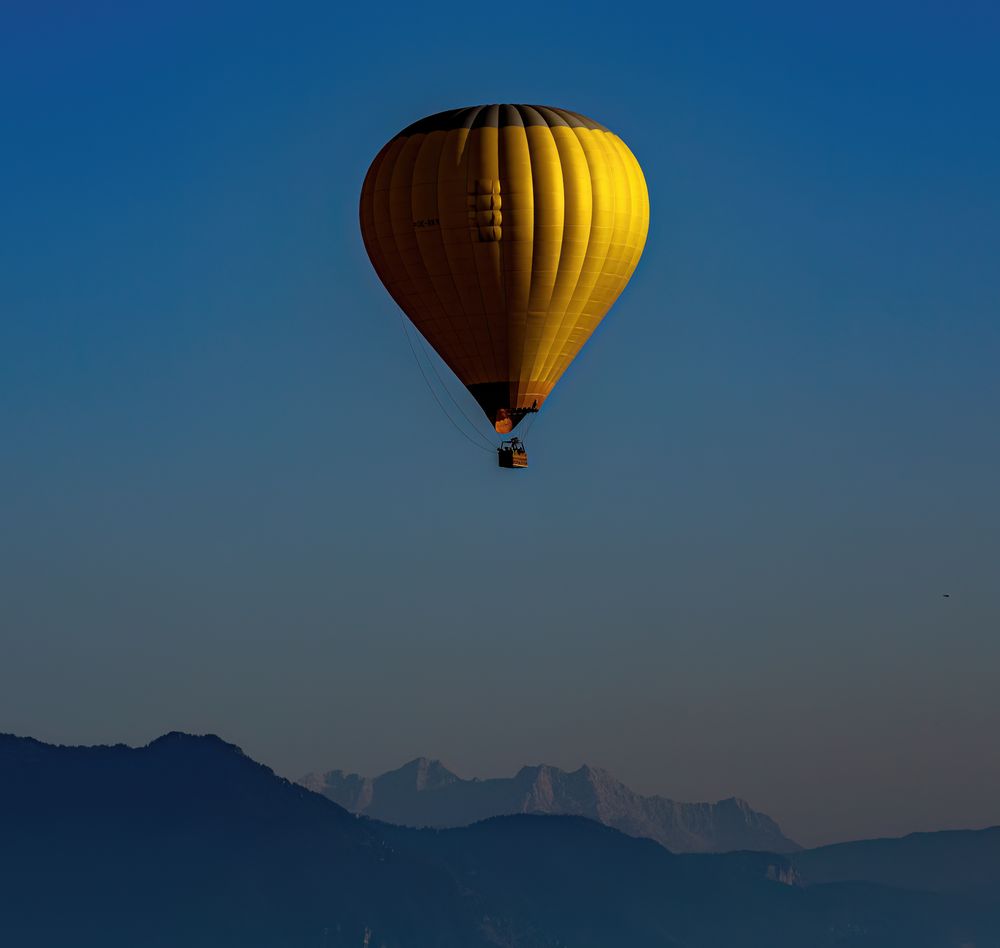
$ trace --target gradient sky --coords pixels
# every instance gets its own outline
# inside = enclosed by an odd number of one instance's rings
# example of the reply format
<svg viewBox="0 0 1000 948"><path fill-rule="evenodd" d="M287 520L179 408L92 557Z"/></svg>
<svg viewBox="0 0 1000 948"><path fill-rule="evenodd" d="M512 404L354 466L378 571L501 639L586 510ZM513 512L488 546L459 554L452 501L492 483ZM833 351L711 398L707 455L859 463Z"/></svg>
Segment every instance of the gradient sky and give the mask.
<svg viewBox="0 0 1000 948"><path fill-rule="evenodd" d="M51 3L20 1L0 12L0 128L0 729L65 743L145 742L169 729L219 733L287 776L333 766L375 774L424 753L467 776L508 774L524 763L605 766L637 789L689 800L743 795L803 842L1000 822L1000 265L1000 13L995 3L525 4ZM654 213L648 245L632 283L534 422L529 472L501 472L442 419L415 367L393 305L366 260L355 219L362 177L380 145L413 119L450 107L496 101L545 103L580 111L617 130L645 168Z"/></svg>

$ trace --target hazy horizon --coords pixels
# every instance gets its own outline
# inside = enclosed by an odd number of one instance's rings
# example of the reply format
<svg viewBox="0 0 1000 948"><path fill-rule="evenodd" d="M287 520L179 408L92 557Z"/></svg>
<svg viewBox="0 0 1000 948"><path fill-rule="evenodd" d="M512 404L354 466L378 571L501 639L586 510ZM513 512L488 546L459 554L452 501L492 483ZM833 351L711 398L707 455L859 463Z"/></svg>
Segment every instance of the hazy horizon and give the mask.
<svg viewBox="0 0 1000 948"><path fill-rule="evenodd" d="M0 78L7 89L0 269L0 730L65 744L144 743L169 730L218 734L288 778L333 767L376 775L416 756L438 757L461 775L508 775L527 762L602 766L637 791L690 802L742 796L802 844L1000 823L1000 581L1000 436L1000 112L1000 10L989 4L806 8L794 3L662 5L619 18L582 4L572 14L516 2L504 16L459 5L343 7L300 4L8 5L0 14ZM383 142L424 114L478 102L541 102L586 113L621 135L644 169L653 212L648 242L632 282L533 423L527 472L501 471L443 420L412 361L397 312L366 259L356 220L362 177Z"/></svg>
<svg viewBox="0 0 1000 948"><path fill-rule="evenodd" d="M890 830L863 832L859 835L839 834L829 837L796 835L781 814L767 809L737 791L704 798L682 797L665 789L654 786L644 788L631 782L615 771L589 760L581 760L577 763L557 764L550 760L526 760L503 771L489 772L472 772L434 754L417 753L388 765L366 770L335 763L319 765L298 770L282 769L271 761L254 754L243 744L224 735L207 731L193 736L213 736L238 747L256 761L269 767L279 776L296 783L309 774L336 770L371 778L399 769L418 759L436 761L460 778L466 780L485 780L513 777L522 767L553 766L570 773L589 766L604 770L636 792L646 796L660 796L684 803L714 803L734 797L745 799L755 810L762 812L776 821L786 835L807 848L848 841L903 836L913 833L953 830L973 830L990 828L1000 825L1000 821L973 823L959 820L947 825L937 823ZM146 740L116 741L69 742L66 746L92 746L122 743L135 747L143 747L170 731L165 731ZM19 737L32 737L43 740L36 735L20 734ZM53 739L44 742L56 744L63 743Z"/></svg>

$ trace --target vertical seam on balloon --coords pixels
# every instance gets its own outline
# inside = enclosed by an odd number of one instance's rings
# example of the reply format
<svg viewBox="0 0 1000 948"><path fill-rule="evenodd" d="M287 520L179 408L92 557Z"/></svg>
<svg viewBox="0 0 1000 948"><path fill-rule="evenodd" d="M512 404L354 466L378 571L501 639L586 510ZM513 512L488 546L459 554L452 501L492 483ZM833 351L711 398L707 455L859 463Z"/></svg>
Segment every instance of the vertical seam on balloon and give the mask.
<svg viewBox="0 0 1000 948"><path fill-rule="evenodd" d="M642 206L648 207L648 192L637 161L626 144L616 136L614 142L619 155L628 172L631 192L635 185L635 192L632 196L629 233L631 238L638 235L637 226L643 217ZM645 232L640 243L638 240L632 249L624 271L619 297L624 292L628 285L640 258L645 241Z"/></svg>
<svg viewBox="0 0 1000 948"><path fill-rule="evenodd" d="M466 168L465 201L468 207L468 196L470 192L469 180L471 164L471 146L472 138L476 130L475 125L485 106L475 106L469 121L469 133L466 138L464 149L469 152L465 162ZM486 323L492 357L492 361L496 363L496 358L486 310L485 299L478 274L478 266L475 259L475 248L473 244L473 234L471 226L466 229L473 255L473 265L476 270L477 287L479 292L483 313L483 318Z"/></svg>
<svg viewBox="0 0 1000 948"><path fill-rule="evenodd" d="M455 319L449 312L433 276L428 272L427 276L444 314L456 338L460 337ZM426 133L420 145L415 159L410 182L410 197L411 219L414 215L413 199L415 175L422 150L426 147L430 137L430 133ZM419 237L414 233L414 237L425 272L429 270L427 260ZM456 297L461 305L461 298L449 265L447 277L451 282ZM440 212L437 182L435 180L435 215L439 220ZM477 344L476 349L477 360L480 364L480 371L485 371L485 366ZM444 254L443 241L438 224L438 236L441 241L442 254ZM436 166L439 175L441 160L440 156ZM444 147L442 143L441 155L444 155Z"/></svg>
<svg viewBox="0 0 1000 948"><path fill-rule="evenodd" d="M628 224L624 231L624 237L628 238L631 234L633 226L634 214L632 194L631 172L616 144L617 136L612 133L605 140L609 150L620 167L629 197L629 203ZM596 329L598 324L602 321L623 291L628 279L620 273L617 277L617 291L602 315L595 324L590 334ZM628 262L633 258L630 252ZM624 270L628 270L628 263L626 263Z"/></svg>
<svg viewBox="0 0 1000 948"><path fill-rule="evenodd" d="M362 187L361 199L359 203L359 213L363 242L376 275L382 278L376 258L381 256L381 250L375 246L374 209L369 206L373 204L374 184L378 169L390 147L386 143L375 157L365 176ZM367 216L371 214L371 226L369 231Z"/></svg>
<svg viewBox="0 0 1000 948"><path fill-rule="evenodd" d="M445 157L450 147L449 142L453 136L466 132L459 157L459 163L465 158L465 151L468 146L468 130L461 128L453 128L445 130L445 136L438 161L436 182L438 210L439 217L441 212L441 197L442 193L441 178L441 170L444 164ZM444 232L442 227L441 240L441 245L448 264L448 271L454 281L452 271L453 261L444 240ZM460 337L455 331L455 323L449 316L448 322L451 328L451 333L456 342Z"/></svg>
<svg viewBox="0 0 1000 948"><path fill-rule="evenodd" d="M600 264L597 270L596 285L603 275L614 240L614 225L612 225L612 233ZM597 150L605 152L605 161L607 161L607 149L603 137L606 133L596 129L588 129ZM609 190L611 198L611 217L613 222L618 210L617 192L612 178L612 185ZM551 375L547 380L554 386L561 376L561 371L557 376L558 366L555 362L551 370ZM575 315L577 322L574 327L579 325L579 321L587 307L586 300ZM583 342L569 360L573 360L582 348ZM610 162L608 162L608 171L611 172ZM563 373L568 365L563 367Z"/></svg>
<svg viewBox="0 0 1000 948"><path fill-rule="evenodd" d="M391 228L393 242L401 265L411 283L417 285L413 275L414 271L412 265L408 264L400 248L394 224ZM389 191L393 191L391 183L401 169L399 164L401 156L409 144L412 149L412 143L417 135L407 138L397 156L389 176L390 184ZM419 308L422 312L422 316L427 322L436 321L436 316L433 306L420 298ZM408 214L412 227L412 192L413 168L406 177L405 187L409 193L407 202ZM436 290L433 286L433 282L425 272L424 276L430 284L437 299L442 316L447 317L447 313ZM427 137L425 133L417 133L423 139L415 146L419 151ZM391 224L393 223L392 214L392 204L390 198L389 211ZM423 329L418 324L417 329L427 338ZM415 292L414 299L418 299L420 295ZM412 240L417 243L415 233ZM417 159L414 155L414 167Z"/></svg>
<svg viewBox="0 0 1000 948"><path fill-rule="evenodd" d="M379 245L383 261L387 264L392 257L387 249L391 244L391 253L395 254L395 259L402 268L408 281L410 278L403 262L391 223L391 207L389 211L389 232L387 238L378 234L378 221L374 217L376 185L378 173L381 169L381 165L376 171L376 179L373 183L372 198L372 207L374 223L375 238ZM403 301L406 297L402 292L393 290L387 281L383 281L392 296L406 316L412 320ZM409 301L415 311L415 315L426 317L426 311L421 303L414 294ZM393 160L386 169L390 185L386 190L391 191L391 181L395 168L395 162L403 146L401 146ZM390 151L387 151L383 163L388 163ZM393 279L393 283L397 283L397 279Z"/></svg>
<svg viewBox="0 0 1000 948"><path fill-rule="evenodd" d="M457 337L456 327L452 318L448 312L444 302L434 280L428 271L427 261L417 236L414 231L414 239L426 276L440 307L442 315L446 318L451 328L453 335ZM419 133L423 135L423 139L417 147L417 153L414 158L413 165L409 178L409 196L410 216L412 221L414 215L413 198L415 174L421 153L428 143L430 133Z"/></svg>
<svg viewBox="0 0 1000 948"><path fill-rule="evenodd" d="M613 227L611 240L608 245L600 271L598 279L605 275L605 270L608 260L611 255L611 251L615 244L615 239L618 235L619 229L617 223ZM601 147L605 152L605 154L614 154L613 147L609 142L606 136L610 135L611 133L594 130ZM619 212L617 187L612 187L613 209L613 220L616 220ZM605 307L594 328L605 316L617 298L617 293L614 299ZM582 350L583 346L589 339L592 334L593 330L590 330L578 349L577 353ZM582 318L585 314L586 306L584 306L580 314ZM615 163L614 161L609 161L609 171Z"/></svg>
<svg viewBox="0 0 1000 948"><path fill-rule="evenodd" d="M567 194L565 174L560 153L559 146L547 117L542 115L546 122L546 129L552 141L552 146L555 151L558 164L563 193L563 224L560 239L559 251L555 263L555 273L545 309L546 313L550 310L555 289L558 283L559 273L566 237L566 216ZM539 354L537 350L532 358L530 370L524 383L527 387L524 392L523 397L527 401L527 390L530 386ZM522 362L522 374L526 368ZM522 396L519 389L519 400Z"/></svg>
<svg viewBox="0 0 1000 948"><path fill-rule="evenodd" d="M640 186L639 192L641 203L644 207L644 214L639 215L645 217L645 229L641 241L636 244L628 266L622 291L623 292L636 268L641 257L648 234L649 218L649 208L648 187L645 181L645 177L637 160L631 150L621 138L616 138L617 144L625 162L631 169L632 176ZM633 206L633 221L635 218L635 210Z"/></svg>
<svg viewBox="0 0 1000 948"><path fill-rule="evenodd" d="M558 143L553 132L548 117L538 112L546 122L546 128L552 141L559 167L560 179L563 191L563 224L560 239L559 253L556 260L555 273L546 308L546 314L551 307L552 299L558 280L566 236L566 214L567 198L565 174ZM533 359L529 376L525 381L529 388L535 368L536 359ZM525 390L523 398L527 401L527 390Z"/></svg>
<svg viewBox="0 0 1000 948"><path fill-rule="evenodd" d="M484 322L486 326L494 369L493 379L499 375L499 367L488 314L482 284L479 278L478 265L475 258L478 228L475 232L471 224L466 229L473 256L473 265L476 271L477 284L482 306ZM472 190L470 185L471 165L471 160L466 160L466 177L465 186L466 206L468 203L468 197ZM469 134L466 139L466 148L470 147L469 143L475 129L470 127ZM482 108L478 106L472 120L473 125ZM481 149L482 135L479 139Z"/></svg>
<svg viewBox="0 0 1000 948"><path fill-rule="evenodd" d="M364 226L362 231L364 242L374 269L394 300L399 306L399 298L389 285L389 276L384 253L379 240L375 215L375 187L379 171L387 156L391 145L390 141L380 152L373 161L366 176L362 191L362 220L365 224L364 214L370 215L370 230L366 231Z"/></svg>
<svg viewBox="0 0 1000 948"><path fill-rule="evenodd" d="M472 113L468 120L468 131L463 146L463 157L465 161L466 171L465 195L467 207L468 204L470 163L469 157L470 143L475 130L475 124L484 106L469 107ZM482 287L479 283L477 270L477 283L483 308L484 318L488 322L485 311L485 299L482 292ZM466 227L472 244L472 234L471 227ZM480 358L484 372L486 376L484 361ZM490 337L491 353L493 350L492 337ZM479 347L476 343L476 351L479 352ZM494 352L492 361L496 361ZM473 256L473 266L475 267L475 260ZM475 253L474 246L471 252Z"/></svg>
<svg viewBox="0 0 1000 948"><path fill-rule="evenodd" d="M536 191L534 163L532 163L531 138L528 134L528 125L524 126L524 137L528 150L528 166L531 171L531 265L530 276L528 280L528 299L524 309L524 333L521 337L521 356L518 362L517 385L517 391L512 408L518 408L524 383L524 355L528 347L528 320L531 313L531 292L535 279L535 252L538 238L535 232L536 228L538 196ZM525 113L520 110L531 106L516 106L523 122ZM545 126L551 136L552 132L546 121ZM554 139L551 147L556 148Z"/></svg>
<svg viewBox="0 0 1000 948"><path fill-rule="evenodd" d="M589 249L593 232L593 178L589 158L585 149L573 129L567 126L572 137L584 158L584 163L587 167L588 183L591 194L591 218L584 250L584 256L569 294L565 311L560 318L559 323L540 367L539 381L547 381L548 366L557 357L556 344L570 316L572 300L575 294L582 276L587 253ZM565 171L563 176L564 190L564 202L566 202L566 179ZM564 241L565 239L565 218L564 220Z"/></svg>
<svg viewBox="0 0 1000 948"><path fill-rule="evenodd" d="M514 393L514 397L510 398L510 386L513 381L513 370L509 367L507 371L507 398L510 403L507 407L512 409L517 407L517 401L521 392L521 382L520 378L521 366L524 361L524 349L528 339L528 305L531 301L531 284L535 263L535 175L531 165L531 141L528 137L528 129L524 122L524 114L521 110L521 106L515 105L524 130L524 146L528 152L528 175L531 180L531 260L528 270L528 295L524 305L524 328L521 333L521 353L517 361L518 371L517 388ZM508 334L507 353L508 365L510 361L510 338Z"/></svg>
<svg viewBox="0 0 1000 948"><path fill-rule="evenodd" d="M508 401L509 399L510 362L510 322L509 299L503 229L498 243L499 249L500 281L502 296L502 318L504 337L504 350L506 365L501 366L498 362L498 370L497 379L508 385ZM504 154L504 137L498 113L497 134L497 177L501 198L501 215L503 212L503 202L504 186L502 174Z"/></svg>
<svg viewBox="0 0 1000 948"><path fill-rule="evenodd" d="M534 270L535 210L534 179L534 170L531 166L531 148L523 113L519 105L513 105L521 119L525 140L525 145L528 155L528 170L530 182L531 198L531 222L532 244L527 282L527 292L524 311L524 323L521 334L521 350L517 362L517 375L515 383L514 371L509 371L508 390L509 409L515 409L519 400L521 383L520 376L527 339L529 310L531 295L531 287ZM516 385L512 397L509 389L512 383Z"/></svg>
<svg viewBox="0 0 1000 948"><path fill-rule="evenodd" d="M566 335L561 340L557 337L560 346L553 346L544 370L543 378L546 384L553 384L550 379L559 362L561 351L586 305L586 300L574 306L573 300L580 288L580 282L587 267L586 258L590 251L594 236L593 205L591 211L590 231L587 235L587 245L582 266L567 307L565 316L560 325L559 336L563 335L565 329ZM591 199L593 204L594 188L594 171L589 151L584 145L582 136L578 136L577 140L583 153L591 183ZM601 151L593 140L592 130L582 124L579 127L584 135L590 136L586 139L591 142L596 150ZM594 279L595 285L604 267L604 259L598 267ZM610 192L613 200L614 194L613 188Z"/></svg>
<svg viewBox="0 0 1000 948"><path fill-rule="evenodd" d="M576 138L583 153L590 181L592 210L584 256L565 312L542 370L544 383L549 384L549 377L560 356L561 349L584 305L582 304L574 310L573 300L578 292L586 266L586 258L589 253L593 241L594 225L594 198L593 171L590 155L581 140ZM583 132L590 132L587 128Z"/></svg>

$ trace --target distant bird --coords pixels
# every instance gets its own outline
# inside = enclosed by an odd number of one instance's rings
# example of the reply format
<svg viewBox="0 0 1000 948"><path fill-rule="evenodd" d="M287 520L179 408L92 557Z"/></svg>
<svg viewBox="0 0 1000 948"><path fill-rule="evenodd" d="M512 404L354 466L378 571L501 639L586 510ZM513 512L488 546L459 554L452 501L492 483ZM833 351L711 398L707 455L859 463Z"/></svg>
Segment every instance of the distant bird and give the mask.
<svg viewBox="0 0 1000 948"><path fill-rule="evenodd" d="M950 594L946 593L942 594L943 598L950 598Z"/></svg>

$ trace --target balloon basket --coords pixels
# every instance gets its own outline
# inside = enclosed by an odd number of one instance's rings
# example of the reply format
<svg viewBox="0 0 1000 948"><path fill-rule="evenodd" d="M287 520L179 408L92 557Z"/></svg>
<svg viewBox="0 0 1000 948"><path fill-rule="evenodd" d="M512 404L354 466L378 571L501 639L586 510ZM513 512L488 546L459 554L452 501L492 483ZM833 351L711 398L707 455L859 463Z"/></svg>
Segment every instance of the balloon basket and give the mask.
<svg viewBox="0 0 1000 948"><path fill-rule="evenodd" d="M501 443L497 450L499 467L511 469L522 469L527 468L528 464L527 454L523 444L517 437Z"/></svg>

